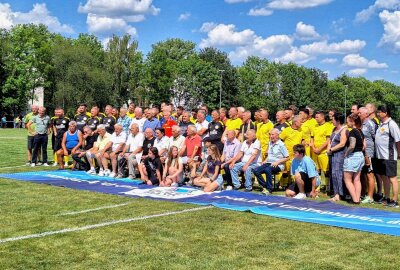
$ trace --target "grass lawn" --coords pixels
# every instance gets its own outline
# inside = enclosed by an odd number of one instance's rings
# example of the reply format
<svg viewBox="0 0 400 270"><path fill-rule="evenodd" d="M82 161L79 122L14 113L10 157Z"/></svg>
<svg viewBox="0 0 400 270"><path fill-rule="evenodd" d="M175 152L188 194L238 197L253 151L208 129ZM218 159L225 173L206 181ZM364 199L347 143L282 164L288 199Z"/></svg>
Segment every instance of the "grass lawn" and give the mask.
<svg viewBox="0 0 400 270"><path fill-rule="evenodd" d="M86 230L4 243L0 243L0 269L243 269L400 269L398 258L400 246L400 238L331 227L298 222L247 213L211 208L198 211L123 223ZM77 227L186 209L196 208L199 206L143 199L137 199L10 180L0 178L0 240L7 238ZM0 129L0 173L40 170L48 169L40 166L33 168L23 166L26 160L26 134L24 130ZM125 204L120 207L70 215L63 214L73 211L77 211L119 204ZM384 208L381 206L371 205L366 207ZM384 210L399 211L399 209L388 209Z"/></svg>

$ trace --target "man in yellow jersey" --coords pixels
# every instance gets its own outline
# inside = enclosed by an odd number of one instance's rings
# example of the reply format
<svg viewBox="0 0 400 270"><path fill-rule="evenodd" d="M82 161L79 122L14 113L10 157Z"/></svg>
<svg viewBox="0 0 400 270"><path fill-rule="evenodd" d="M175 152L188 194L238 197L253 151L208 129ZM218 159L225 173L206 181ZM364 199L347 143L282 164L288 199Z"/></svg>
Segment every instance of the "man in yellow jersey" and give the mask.
<svg viewBox="0 0 400 270"><path fill-rule="evenodd" d="M288 126L291 126L293 119L294 115L294 111L290 108L289 107L284 110L284 115L286 122Z"/></svg>
<svg viewBox="0 0 400 270"><path fill-rule="evenodd" d="M265 159L268 148L269 138L269 134L270 132L274 127L273 123L269 120L269 115L267 110L263 108L260 112L260 116L262 124L259 127L256 134L257 139L260 141L261 147L262 159Z"/></svg>
<svg viewBox="0 0 400 270"><path fill-rule="evenodd" d="M225 141L226 139L226 132L229 130L234 130L236 134L236 136L238 135L240 128L243 123L241 119L239 118L238 113L238 109L235 107L231 107L229 110L229 116L230 118L226 121L226 125L225 131L222 137L222 140Z"/></svg>
<svg viewBox="0 0 400 270"><path fill-rule="evenodd" d="M289 153L290 160L286 161L284 172L285 171L290 171L291 164L291 160L293 160L294 156L294 154L293 147L298 144L302 144L303 140L303 133L301 127L302 123L301 120L301 116L297 115L293 117L291 126L286 128L280 133L279 137L284 143ZM286 186L292 181L289 181L290 177L289 176L287 177L281 177L280 181L280 185L282 186Z"/></svg>
<svg viewBox="0 0 400 270"><path fill-rule="evenodd" d="M310 142L311 151L314 155L313 160L314 158L320 173L324 172L325 177L325 181L322 181L322 185L326 186L329 182L327 178L328 178L328 171L329 159L327 153L327 148L330 138L332 131L331 126L325 120L325 113L322 111L317 111L315 115L315 119L319 126L315 127L311 134L311 144Z"/></svg>
<svg viewBox="0 0 400 270"><path fill-rule="evenodd" d="M302 120L302 126L301 126L303 134L303 144L305 147L306 155L310 157L312 157L312 156L310 148L311 138L311 134L313 130L318 124L315 119L316 118L311 117L311 115L309 109L305 108L301 108L299 114Z"/></svg>
<svg viewBox="0 0 400 270"><path fill-rule="evenodd" d="M128 117L133 118L135 117L135 103L131 102L129 105L128 110L126 114Z"/></svg>

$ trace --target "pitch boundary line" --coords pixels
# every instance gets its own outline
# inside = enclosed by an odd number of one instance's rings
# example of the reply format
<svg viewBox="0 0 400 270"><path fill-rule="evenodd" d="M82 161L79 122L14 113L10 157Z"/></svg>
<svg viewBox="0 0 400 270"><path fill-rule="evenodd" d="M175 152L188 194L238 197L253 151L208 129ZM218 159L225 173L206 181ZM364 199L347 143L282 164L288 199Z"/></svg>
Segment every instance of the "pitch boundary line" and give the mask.
<svg viewBox="0 0 400 270"><path fill-rule="evenodd" d="M22 240L36 238L40 238L52 235L89 230L113 225L117 224L126 223L154 218L174 215L203 210L213 208L213 206L204 206L206 207L201 207L186 209L179 211L174 211L151 215L138 217L119 220L115 220L96 224L89 225L81 227L72 228L68 228L60 230L44 232L43 233L33 234L15 237L0 239L0 244Z"/></svg>
<svg viewBox="0 0 400 270"><path fill-rule="evenodd" d="M90 209L83 210L79 211L68 212L59 214L56 216L62 216L73 215L85 213L102 210L105 209L110 209L119 207L128 205L133 203L134 202L129 202L127 203L119 204L106 206Z"/></svg>

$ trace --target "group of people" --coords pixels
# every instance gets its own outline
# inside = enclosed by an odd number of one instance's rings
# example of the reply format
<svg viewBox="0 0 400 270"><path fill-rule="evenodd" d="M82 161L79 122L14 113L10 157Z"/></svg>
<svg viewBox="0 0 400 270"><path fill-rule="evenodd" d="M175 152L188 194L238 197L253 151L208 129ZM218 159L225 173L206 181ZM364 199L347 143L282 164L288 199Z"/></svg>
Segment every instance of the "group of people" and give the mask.
<svg viewBox="0 0 400 270"><path fill-rule="evenodd" d="M221 108L210 112L207 106L200 106L197 110L187 111L181 106L174 109L172 104L162 103L160 107L142 108L131 103L128 108L117 109L107 104L103 114L96 105L88 113L86 104L80 104L73 119L66 118L62 108L57 108L53 117L46 116L46 108L33 106L31 113L26 116L26 126L28 130L28 157L31 167L38 163L38 151L42 149L42 160L47 166L47 136L51 132L53 150L60 169L65 169L65 158L72 155L74 169L86 170L90 174L119 178L126 177L133 179L140 177L145 184L164 186L192 185L201 187L207 192L224 189L252 191L255 181L261 188L261 192L266 195L272 193L277 187L284 188L286 196L302 199L308 196L314 199L324 187L331 196L331 202L347 198L354 204L378 202L398 208L397 160L400 154L400 131L396 122L391 118L390 109L383 105L376 108L374 104L353 105L350 114L346 117L333 109L326 113L308 107L297 109L294 105L276 113L276 123L271 122L267 109L259 109L253 114L242 107Z"/></svg>

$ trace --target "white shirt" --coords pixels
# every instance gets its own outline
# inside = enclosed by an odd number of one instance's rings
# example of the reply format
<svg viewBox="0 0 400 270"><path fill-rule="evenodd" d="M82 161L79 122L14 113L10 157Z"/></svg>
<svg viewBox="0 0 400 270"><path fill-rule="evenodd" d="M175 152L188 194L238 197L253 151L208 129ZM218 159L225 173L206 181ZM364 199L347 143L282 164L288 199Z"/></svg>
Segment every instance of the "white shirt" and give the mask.
<svg viewBox="0 0 400 270"><path fill-rule="evenodd" d="M168 151L172 146L176 146L178 149L179 152L184 145L185 139L185 137L181 135L180 135L176 138L175 139L172 135L169 139L168 147Z"/></svg>
<svg viewBox="0 0 400 270"><path fill-rule="evenodd" d="M144 117L140 119L134 118L132 120L129 128L131 128L132 124L135 123L138 125L139 131L139 132L143 132L143 127L144 123L146 120L146 118Z"/></svg>
<svg viewBox="0 0 400 270"><path fill-rule="evenodd" d="M197 130L197 132L198 132L203 129L205 128L208 129L209 123L207 120L204 120L202 123L198 122L196 122L195 126ZM206 132L201 136L202 138L203 140L206 137L208 137L208 133Z"/></svg>
<svg viewBox="0 0 400 270"><path fill-rule="evenodd" d="M117 150L117 149L120 145L125 143L126 141L126 137L127 137L125 132L121 132L118 136L115 131L111 136L110 140L112 143L112 150L113 152Z"/></svg>
<svg viewBox="0 0 400 270"><path fill-rule="evenodd" d="M129 145L129 152L134 152L138 147L142 147L143 145L144 138L144 134L140 132L134 136L133 134L130 134L128 137L126 144Z"/></svg>
<svg viewBox="0 0 400 270"><path fill-rule="evenodd" d="M253 154L258 150L258 153L252 164L256 163L261 164L262 160L261 159L261 145L259 140L255 140L252 144L248 145L246 140L242 144L241 150L239 151L243 152L242 160L241 161L246 163L247 162L248 162Z"/></svg>
<svg viewBox="0 0 400 270"><path fill-rule="evenodd" d="M159 152L159 154L162 149L168 149L169 142L169 138L165 136L163 136L160 140L157 138L155 139L153 147L156 147L158 150Z"/></svg>

